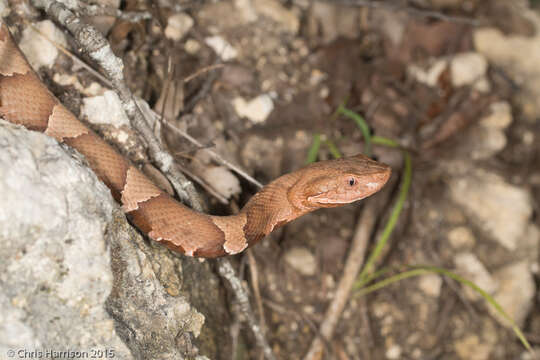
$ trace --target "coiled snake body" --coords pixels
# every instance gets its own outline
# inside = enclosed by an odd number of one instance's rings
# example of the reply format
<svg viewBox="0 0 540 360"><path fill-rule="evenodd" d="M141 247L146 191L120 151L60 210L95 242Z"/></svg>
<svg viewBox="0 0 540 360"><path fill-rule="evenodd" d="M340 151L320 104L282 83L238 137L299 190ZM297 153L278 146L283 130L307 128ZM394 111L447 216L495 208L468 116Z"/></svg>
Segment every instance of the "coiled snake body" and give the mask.
<svg viewBox="0 0 540 360"><path fill-rule="evenodd" d="M31 130L40 131L74 148L85 156L90 166L97 175L110 189L114 198L118 201L132 223L154 240L163 243L171 249L191 256L206 257L216 257L240 252L269 234L272 230L304 214L323 207L334 207L362 199L380 190L390 177L390 167L360 155L344 159L319 162L280 177L266 186L254 196L237 215L218 217L196 212L176 201L155 185L141 172L81 122L52 95L31 68L12 38L6 26L2 24L0 28L0 116L13 123L20 124Z"/></svg>

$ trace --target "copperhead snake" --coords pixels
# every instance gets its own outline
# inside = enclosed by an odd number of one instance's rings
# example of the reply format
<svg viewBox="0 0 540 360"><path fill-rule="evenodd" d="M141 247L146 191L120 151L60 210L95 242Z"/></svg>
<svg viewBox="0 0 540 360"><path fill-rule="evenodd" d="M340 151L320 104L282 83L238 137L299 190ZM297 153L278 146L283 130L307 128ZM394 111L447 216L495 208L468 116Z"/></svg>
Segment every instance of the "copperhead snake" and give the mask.
<svg viewBox="0 0 540 360"><path fill-rule="evenodd" d="M271 182L250 199L237 215L219 217L197 212L179 203L158 187L133 165L80 121L56 99L35 73L12 38L6 25L2 23L0 29L0 116L10 122L22 125L28 129L42 132L72 147L85 156L90 166L100 180L105 183L132 223L152 239L164 244L171 249L190 256L205 257L209 258L238 253L262 239L274 229L316 209L343 205L368 197L381 189L390 177L390 167L361 155L335 160L318 162L282 176Z"/></svg>

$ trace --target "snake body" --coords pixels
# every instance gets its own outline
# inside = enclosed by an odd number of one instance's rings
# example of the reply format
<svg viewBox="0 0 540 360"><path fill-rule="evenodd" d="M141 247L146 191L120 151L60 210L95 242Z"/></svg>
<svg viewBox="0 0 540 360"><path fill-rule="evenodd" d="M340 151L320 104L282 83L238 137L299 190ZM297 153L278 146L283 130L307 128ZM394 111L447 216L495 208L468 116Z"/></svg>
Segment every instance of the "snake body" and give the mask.
<svg viewBox="0 0 540 360"><path fill-rule="evenodd" d="M196 212L178 202L158 187L133 165L80 121L58 101L37 76L12 38L6 26L2 23L0 30L0 116L13 123L22 125L30 130L42 132L72 147L85 156L89 164L100 180L104 182L131 222L152 239L162 243L171 249L190 256L205 257L215 257L238 253L260 240L274 229L302 215L322 207L334 207L364 198L380 190L390 177L390 167L360 155L337 160L319 162L280 177L269 184L252 197L237 215L219 217Z"/></svg>

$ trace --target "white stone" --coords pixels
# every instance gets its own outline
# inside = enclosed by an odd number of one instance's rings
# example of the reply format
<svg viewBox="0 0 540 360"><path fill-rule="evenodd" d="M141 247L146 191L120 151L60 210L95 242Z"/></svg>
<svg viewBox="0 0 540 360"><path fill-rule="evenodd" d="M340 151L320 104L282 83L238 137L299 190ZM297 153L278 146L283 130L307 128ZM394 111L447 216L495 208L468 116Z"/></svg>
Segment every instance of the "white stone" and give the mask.
<svg viewBox="0 0 540 360"><path fill-rule="evenodd" d="M431 274L429 275L424 275L420 277L418 281L418 285L421 291L425 294L431 297L438 297L440 294L442 283L442 279L439 275Z"/></svg>
<svg viewBox="0 0 540 360"><path fill-rule="evenodd" d="M493 276L499 284L499 287L493 298L515 322L518 326L522 326L534 302L535 291L535 284L530 265L527 261L523 261L509 265L495 272ZM494 308L490 307L490 312L505 324L510 325L507 321L503 319Z"/></svg>
<svg viewBox="0 0 540 360"><path fill-rule="evenodd" d="M392 360L399 359L401 358L402 350L400 346L396 344L394 344L388 348L385 355L386 355L386 358Z"/></svg>
<svg viewBox="0 0 540 360"><path fill-rule="evenodd" d="M490 104L491 113L479 121L477 126L473 127L467 136L471 140L469 141L471 148L470 153L472 159L477 160L487 159L498 153L505 148L508 141L506 137L505 129L512 123L512 110L509 104L505 101Z"/></svg>
<svg viewBox="0 0 540 360"><path fill-rule="evenodd" d="M119 98L115 92L111 90L107 90L102 96L99 96L84 98L82 107L81 108L81 114L87 118L90 123L97 124L105 124L112 125L116 127L120 127L123 125L129 126L129 120L126 116Z"/></svg>
<svg viewBox="0 0 540 360"><path fill-rule="evenodd" d="M470 155L472 159L477 160L487 159L495 155L505 148L507 141L505 130L511 123L513 119L510 105L506 102L502 101L490 105L490 114L481 119L479 123L471 129L466 136L470 145Z"/></svg>
<svg viewBox="0 0 540 360"><path fill-rule="evenodd" d="M473 36L474 44L477 51L485 56L488 60L501 68L519 87L520 97L516 96L517 103L527 118L538 118L540 115L540 103L537 101L540 96L540 69L538 65L540 62L540 48L538 44L540 41L540 34L533 36L517 36L512 34L507 36L498 29L483 27L474 31ZM524 9L528 14L528 18L538 25L540 22L538 15L529 11Z"/></svg>
<svg viewBox="0 0 540 360"><path fill-rule="evenodd" d="M79 82L79 78L76 76L71 74L67 74L55 73L53 76L53 81L58 84L65 87L68 86L72 86L78 91L84 95L90 97L101 95L107 90L97 82L91 82L86 88Z"/></svg>
<svg viewBox="0 0 540 360"><path fill-rule="evenodd" d="M499 101L501 102L492 103L490 106L490 114L485 117L480 121L481 125L486 127L504 130L511 124L513 120L511 107L509 103L505 101Z"/></svg>
<svg viewBox="0 0 540 360"><path fill-rule="evenodd" d="M253 99L248 101L240 97L233 99L233 105L236 111L239 116L248 118L250 120L255 123L259 123L264 122L273 110L274 106L272 99L268 94L263 94Z"/></svg>
<svg viewBox="0 0 540 360"><path fill-rule="evenodd" d="M495 128L483 126L480 123L480 126L473 129L468 135L477 140L471 144L470 154L470 158L474 160L481 160L490 158L505 148L507 144L507 138L503 130Z"/></svg>
<svg viewBox="0 0 540 360"><path fill-rule="evenodd" d="M448 64L446 60L441 60L436 61L432 64L426 69L417 65L411 64L413 65L408 66L407 70L410 76L411 76L419 82L425 84L429 86L434 87L438 86L438 82L439 78L443 71L447 68Z"/></svg>
<svg viewBox="0 0 540 360"><path fill-rule="evenodd" d="M457 254L454 260L457 272L466 279L472 282L489 294L493 294L497 290L498 286L497 282L493 278L479 259L474 254L466 252L468 253L461 253ZM477 300L481 298L480 295L469 287L464 287L464 291L467 297L472 300Z"/></svg>
<svg viewBox="0 0 540 360"><path fill-rule="evenodd" d="M313 276L315 273L317 268L317 264L316 260L314 256L307 248L303 247L296 247L291 249L285 254L284 258L286 263L301 274L305 276Z"/></svg>
<svg viewBox="0 0 540 360"><path fill-rule="evenodd" d="M467 227L463 226L459 226L449 231L447 236L449 241L453 248L457 249L470 248L474 246L476 241L474 235L471 230Z"/></svg>
<svg viewBox="0 0 540 360"><path fill-rule="evenodd" d="M37 70L42 66L49 68L51 68L54 64L59 52L56 46L49 41L49 39L66 48L66 41L65 36L60 29L59 30L51 20L44 20L34 25L42 33L37 32L30 26L26 27L23 31L21 40L19 46L27 58L32 67ZM41 33L45 35L48 39L45 38Z"/></svg>
<svg viewBox="0 0 540 360"><path fill-rule="evenodd" d="M165 36L171 40L178 41L183 38L194 25L194 20L188 15L184 13L178 13L173 15L168 18L168 22L165 31Z"/></svg>
<svg viewBox="0 0 540 360"><path fill-rule="evenodd" d="M494 61L498 64L508 66L513 65L512 69L521 68L524 72L533 73L538 73L538 63L540 60L540 49L537 45L539 36L532 37L512 36L514 35L507 36L499 30L495 28L488 28L484 27L476 30L473 38L477 51L481 53L489 59Z"/></svg>
<svg viewBox="0 0 540 360"><path fill-rule="evenodd" d="M201 46L199 42L195 40L191 39L188 39L185 43L184 45L184 49L190 54L195 54L200 50Z"/></svg>
<svg viewBox="0 0 540 360"><path fill-rule="evenodd" d="M489 92L491 89L491 85L486 75L476 81L472 84L473 89L474 89L480 92L485 93Z"/></svg>
<svg viewBox="0 0 540 360"><path fill-rule="evenodd" d="M467 174L454 177L449 181L450 193L453 200L464 208L473 218L479 227L491 235L494 239L509 250L517 249L527 228L532 212L532 201L530 192L525 188L509 184L496 174L474 169Z"/></svg>
<svg viewBox="0 0 540 360"><path fill-rule="evenodd" d="M487 60L481 54L473 52L457 54L451 61L450 68L452 83L454 87L458 87L467 85L471 85L485 77L488 66Z"/></svg>
<svg viewBox="0 0 540 360"><path fill-rule="evenodd" d="M297 34L300 24L299 19L297 15L283 6L280 1L274 0L253 0L252 2L255 10L257 13L270 18L276 22L282 25L285 30L293 34Z"/></svg>
<svg viewBox="0 0 540 360"><path fill-rule="evenodd" d="M234 195L239 194L241 190L240 184L238 178L228 169L222 166L212 166L205 169L202 174L203 179L225 198L229 198Z"/></svg>
<svg viewBox="0 0 540 360"><path fill-rule="evenodd" d="M206 44L214 50L224 61L228 61L236 58L238 54L237 50L233 46L220 36L213 36L205 38Z"/></svg>

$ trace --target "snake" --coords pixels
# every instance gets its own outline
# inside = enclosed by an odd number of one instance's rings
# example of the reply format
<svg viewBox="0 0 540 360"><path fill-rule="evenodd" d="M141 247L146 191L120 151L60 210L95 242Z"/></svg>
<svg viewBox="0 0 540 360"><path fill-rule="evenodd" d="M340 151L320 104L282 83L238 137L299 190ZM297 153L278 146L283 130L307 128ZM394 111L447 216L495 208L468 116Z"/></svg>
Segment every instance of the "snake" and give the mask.
<svg viewBox="0 0 540 360"><path fill-rule="evenodd" d="M163 244L172 250L190 256L208 258L237 254L259 241L276 229L303 215L318 209L340 206L363 199L379 191L387 182L391 174L391 167L360 154L333 160L315 162L300 169L283 175L267 184L248 201L237 214L225 216L214 216L193 210L175 199L155 184L140 170L82 122L55 97L31 67L11 35L3 21L0 26L0 116L11 123L18 124L29 130L41 132L75 149L85 157L89 166L97 176L110 190L113 197L120 205L130 222L151 239Z"/></svg>

